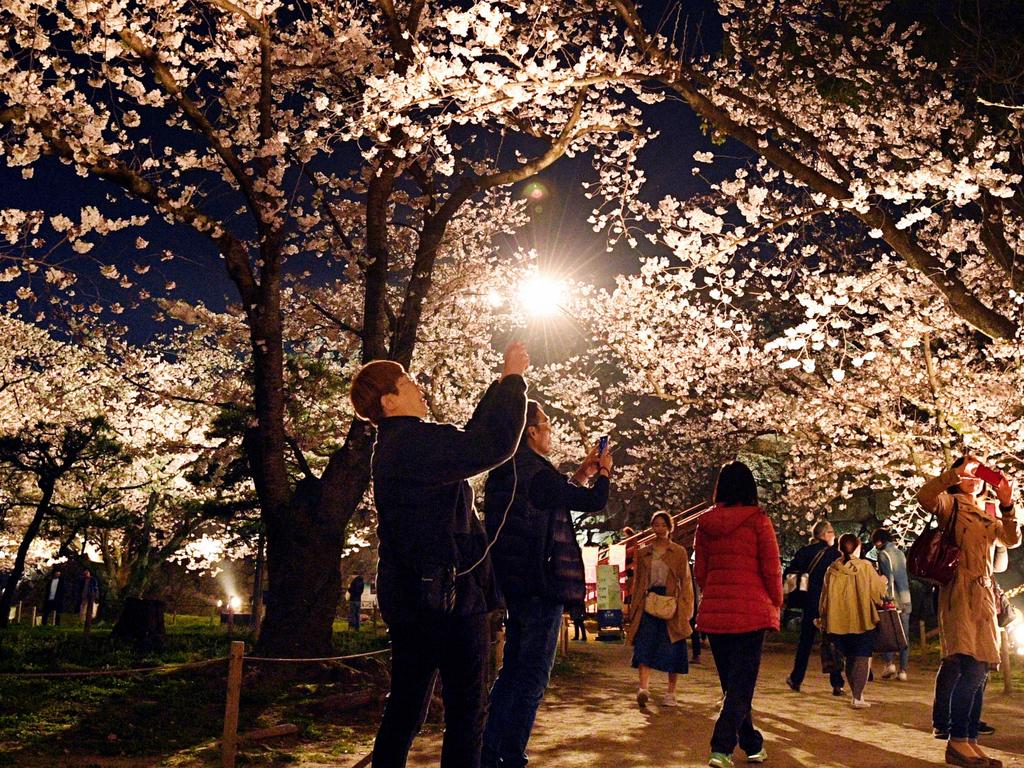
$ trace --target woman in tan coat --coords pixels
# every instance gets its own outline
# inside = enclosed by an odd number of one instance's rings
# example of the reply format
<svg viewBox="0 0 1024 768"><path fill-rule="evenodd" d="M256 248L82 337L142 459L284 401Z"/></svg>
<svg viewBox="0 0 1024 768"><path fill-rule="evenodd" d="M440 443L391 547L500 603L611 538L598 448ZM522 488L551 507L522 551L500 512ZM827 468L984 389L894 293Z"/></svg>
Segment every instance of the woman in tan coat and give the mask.
<svg viewBox="0 0 1024 768"><path fill-rule="evenodd" d="M671 541L670 537L673 527L672 517L667 512L656 512L652 518L651 526L656 538L653 543L637 553L631 590L631 614L626 638L634 647L632 666L639 670L638 704L642 709L650 699L649 687L650 669L668 672L668 687L661 706L676 706L675 694L678 675L688 673L688 659L686 641L692 631L689 620L693 612L694 600L688 553L685 548ZM658 618L645 608L650 594L674 598L674 611L668 619Z"/></svg>
<svg viewBox="0 0 1024 768"><path fill-rule="evenodd" d="M839 545L842 557L831 564L826 572L819 604L819 626L839 647L846 660L846 672L851 688L853 709L864 709L871 705L862 697L870 672L870 661L877 633L876 629L880 619L877 607L888 591L888 583L869 562L860 558L861 541L855 534L847 533L840 536Z"/></svg>
<svg viewBox="0 0 1024 768"><path fill-rule="evenodd" d="M999 761L988 758L977 744L978 727L983 705L984 685L989 665L1000 662L996 603L993 588L993 556L997 542L1011 549L1020 543L1021 535L1013 504L1014 485L1004 477L995 489L999 504L998 514L991 517L977 501L985 483L974 475L981 462L970 454L957 460L951 469L926 483L918 492L918 500L925 509L936 514L941 528L952 525L956 544L960 547L960 558L954 579L939 590L939 626L942 658L959 661L960 673L950 699L950 735L946 750L946 762L955 765L993 768Z"/></svg>

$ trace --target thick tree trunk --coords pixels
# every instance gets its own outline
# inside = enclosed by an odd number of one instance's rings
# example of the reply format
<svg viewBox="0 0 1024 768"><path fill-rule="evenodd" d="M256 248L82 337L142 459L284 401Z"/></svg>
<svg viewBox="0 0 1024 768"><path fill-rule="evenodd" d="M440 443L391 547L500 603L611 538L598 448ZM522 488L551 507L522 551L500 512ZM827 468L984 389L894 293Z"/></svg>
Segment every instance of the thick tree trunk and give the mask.
<svg viewBox="0 0 1024 768"><path fill-rule="evenodd" d="M3 594L0 598L0 628L8 627L10 610L17 587L24 573L24 568L28 550L38 533L45 517L50 508L50 504L54 492L55 480L44 477L39 483L42 494L32 520L27 528L19 547L13 567L9 575Z"/></svg>
<svg viewBox="0 0 1024 768"><path fill-rule="evenodd" d="M130 597L125 599L119 618L112 631L112 635L115 639L133 644L137 650L148 651L162 650L165 639L164 602L157 600Z"/></svg>
<svg viewBox="0 0 1024 768"><path fill-rule="evenodd" d="M267 549L268 590L266 612L257 645L258 653L265 656L297 658L329 656L333 654L332 632L336 609L341 592L340 562L347 519L323 519L316 515L315 491L303 489L298 495L286 522L267 525Z"/></svg>

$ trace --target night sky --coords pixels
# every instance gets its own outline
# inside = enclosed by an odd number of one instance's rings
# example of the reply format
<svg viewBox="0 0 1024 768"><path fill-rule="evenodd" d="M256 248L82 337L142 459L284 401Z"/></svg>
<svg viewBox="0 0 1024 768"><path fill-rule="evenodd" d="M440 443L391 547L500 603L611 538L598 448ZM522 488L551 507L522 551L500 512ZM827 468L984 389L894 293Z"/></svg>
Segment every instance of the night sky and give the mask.
<svg viewBox="0 0 1024 768"><path fill-rule="evenodd" d="M115 263L120 271L151 290L153 297L171 296L202 303L218 311L237 299L220 259L208 240L182 226L170 226L152 214L148 225L108 236L101 241L94 236L96 264L83 266L83 259L67 251L80 275L78 298L88 304L94 300L106 305L117 300L129 307L137 289L123 289L98 274L99 263ZM518 186L516 193L523 196L539 181L546 194L531 206L531 224L503 246L533 248L540 254L542 268L558 275L608 286L615 274L632 271L645 251L633 252L623 244L610 254L606 252L603 234L596 234L586 220L594 204L585 198L581 184L594 178L590 157L564 158L543 174ZM74 171L49 157L36 164L33 179L23 180L20 169L0 168L0 208L44 209L49 215L62 212L77 222L81 205L95 203L102 213L125 216L151 213L147 206L124 198L113 186L77 176ZM669 193L684 197L704 188L691 172L694 151L712 148L691 112L681 104L671 103L644 108L649 124L661 135L644 150L648 199L655 200ZM705 0L683 4L691 20L701 20L699 45L710 52L718 48L720 31L713 4ZM103 317L129 323L134 341L143 343L160 327L152 319L153 307L145 305L116 318L105 311ZM310 268L316 280L331 280L336 271L317 259L297 257L290 261L290 270ZM645 11L649 25L655 26L667 4L654 4ZM0 284L0 300L10 299L21 281ZM153 265L143 278L132 272L135 264ZM144 250L136 250L135 241L141 235L149 244ZM160 260L161 252L174 252L174 259ZM727 146L727 155L746 155ZM44 299L33 310L48 310ZM41 294L43 280L36 280L34 287ZM164 289L168 281L177 285L173 291ZM116 206L106 201L105 196L117 198ZM158 145L162 137L155 135L152 140ZM641 241L640 249L653 247Z"/></svg>

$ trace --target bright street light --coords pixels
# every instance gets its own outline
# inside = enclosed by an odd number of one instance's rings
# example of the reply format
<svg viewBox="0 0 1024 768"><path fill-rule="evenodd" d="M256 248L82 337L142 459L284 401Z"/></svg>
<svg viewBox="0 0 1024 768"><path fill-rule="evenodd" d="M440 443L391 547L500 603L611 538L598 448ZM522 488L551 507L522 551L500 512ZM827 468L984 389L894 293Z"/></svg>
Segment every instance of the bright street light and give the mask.
<svg viewBox="0 0 1024 768"><path fill-rule="evenodd" d="M528 314L535 317L551 317L563 310L562 305L566 299L567 292L565 284L561 281L539 275L530 278L521 284L518 293L518 300L524 311Z"/></svg>

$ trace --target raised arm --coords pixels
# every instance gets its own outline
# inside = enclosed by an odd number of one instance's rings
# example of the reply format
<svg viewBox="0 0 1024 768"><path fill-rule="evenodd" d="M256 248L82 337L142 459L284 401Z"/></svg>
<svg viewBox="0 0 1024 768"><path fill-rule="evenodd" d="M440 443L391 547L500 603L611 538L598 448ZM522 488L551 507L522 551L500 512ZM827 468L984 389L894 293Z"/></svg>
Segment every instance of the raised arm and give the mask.
<svg viewBox="0 0 1024 768"><path fill-rule="evenodd" d="M917 493L917 498L922 507L938 516L940 525L945 525L954 510L954 498L947 492L947 488L958 484L962 478L956 469L951 469L926 482Z"/></svg>

